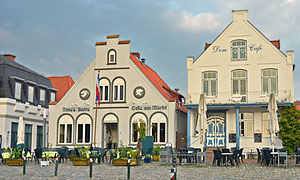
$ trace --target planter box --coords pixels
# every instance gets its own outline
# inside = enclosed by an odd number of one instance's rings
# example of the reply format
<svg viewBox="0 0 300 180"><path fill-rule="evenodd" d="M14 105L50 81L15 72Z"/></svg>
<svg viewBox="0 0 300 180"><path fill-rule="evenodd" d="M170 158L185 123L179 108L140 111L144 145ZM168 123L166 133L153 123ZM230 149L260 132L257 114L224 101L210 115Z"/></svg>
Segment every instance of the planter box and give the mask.
<svg viewBox="0 0 300 180"><path fill-rule="evenodd" d="M160 157L159 155L153 155L152 158L153 161L159 161Z"/></svg>
<svg viewBox="0 0 300 180"><path fill-rule="evenodd" d="M113 159L112 164L112 165L117 166L127 166L127 164L128 160L126 159ZM136 160L137 159L131 159L130 164L130 166L134 166L137 165Z"/></svg>
<svg viewBox="0 0 300 180"><path fill-rule="evenodd" d="M144 158L144 163L151 163L151 158Z"/></svg>
<svg viewBox="0 0 300 180"><path fill-rule="evenodd" d="M87 158L73 158L73 166L88 166L90 164L90 160Z"/></svg>
<svg viewBox="0 0 300 180"><path fill-rule="evenodd" d="M70 155L69 159L70 157L70 161L73 161L74 158L78 156L71 154L73 155Z"/></svg>
<svg viewBox="0 0 300 180"><path fill-rule="evenodd" d="M6 162L7 165L10 166L22 166L24 162L24 160L22 159L7 159Z"/></svg>
<svg viewBox="0 0 300 180"><path fill-rule="evenodd" d="M41 166L49 166L49 161L40 161Z"/></svg>

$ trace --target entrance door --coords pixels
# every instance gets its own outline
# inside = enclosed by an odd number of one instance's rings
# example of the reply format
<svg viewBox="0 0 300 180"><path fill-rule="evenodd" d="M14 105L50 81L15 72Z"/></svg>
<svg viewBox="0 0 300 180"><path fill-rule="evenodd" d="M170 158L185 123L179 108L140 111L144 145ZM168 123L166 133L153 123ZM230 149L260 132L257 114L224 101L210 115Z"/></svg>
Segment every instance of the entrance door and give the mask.
<svg viewBox="0 0 300 180"><path fill-rule="evenodd" d="M105 123L104 126L105 131L104 136L105 134L104 139L105 144L104 142L104 144L105 148L114 149L116 149L118 146L118 128L117 130L118 124L116 123Z"/></svg>
<svg viewBox="0 0 300 180"><path fill-rule="evenodd" d="M208 127L208 131L206 135L206 147L225 147L225 119L219 116L212 116L207 119Z"/></svg>

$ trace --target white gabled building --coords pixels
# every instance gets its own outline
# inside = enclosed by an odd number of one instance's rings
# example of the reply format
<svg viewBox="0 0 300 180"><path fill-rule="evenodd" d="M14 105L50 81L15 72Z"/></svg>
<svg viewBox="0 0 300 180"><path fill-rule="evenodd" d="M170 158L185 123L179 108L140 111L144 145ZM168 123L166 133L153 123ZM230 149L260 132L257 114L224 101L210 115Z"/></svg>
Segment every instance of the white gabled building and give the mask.
<svg viewBox="0 0 300 180"><path fill-rule="evenodd" d="M98 147L111 148L115 148L121 145L136 146L138 137L137 126L142 120L147 125L147 135L154 136L154 144L164 145L169 142L174 146L176 145L176 137L186 137L186 109L183 105L183 96L176 91L172 90L158 75L158 74L145 64L145 60L140 58L139 53L130 53L130 41L119 41L119 35L107 36L107 42L96 42L96 56L94 60L63 98L55 105L50 105L50 130L49 141L55 146L61 146L88 145L95 142ZM98 73L100 78L99 84L101 100L100 106L96 106L96 84ZM184 146L184 144L177 143L178 147ZM96 137L93 136L96 129ZM177 138L184 142L182 138Z"/></svg>
<svg viewBox="0 0 300 180"><path fill-rule="evenodd" d="M188 93L186 99L186 106L188 109L188 140L187 145L193 147L204 147L200 142L195 129L197 118L197 111L200 94L204 94L206 98L208 131L206 135L205 147L226 147L228 148L237 146L246 150L244 151L256 151L256 148L266 147L270 147L270 136L268 132L268 114L267 107L270 94L274 92L278 106L291 105L294 101L293 79L294 61L294 51L287 51L286 54L280 50L280 41L271 41L266 37L253 25L248 20L248 10L238 10L233 12L233 20L219 36L210 44L206 44L205 49L201 55L197 58L191 57L187 57L188 83ZM276 147L282 147L281 141L276 136ZM240 132L237 136L235 132Z"/></svg>

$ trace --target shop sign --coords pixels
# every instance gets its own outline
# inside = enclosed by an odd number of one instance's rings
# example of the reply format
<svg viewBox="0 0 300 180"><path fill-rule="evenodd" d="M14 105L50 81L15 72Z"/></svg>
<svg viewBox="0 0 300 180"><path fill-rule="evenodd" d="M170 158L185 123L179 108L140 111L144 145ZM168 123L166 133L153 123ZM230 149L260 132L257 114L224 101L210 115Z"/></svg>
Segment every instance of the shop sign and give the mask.
<svg viewBox="0 0 300 180"><path fill-rule="evenodd" d="M83 112L90 111L90 108L88 107L69 107L71 108L65 107L67 108L63 108L63 112Z"/></svg>
<svg viewBox="0 0 300 180"><path fill-rule="evenodd" d="M258 45L254 44L250 44L249 47L250 51L253 51L257 53L262 50L262 44Z"/></svg>
<svg viewBox="0 0 300 180"><path fill-rule="evenodd" d="M141 111L144 110L167 110L167 106L165 105L150 105L146 106L132 106L132 108L130 109L135 110Z"/></svg>
<svg viewBox="0 0 300 180"><path fill-rule="evenodd" d="M214 53L223 52L227 52L227 49L221 49L220 46L213 46L212 52Z"/></svg>

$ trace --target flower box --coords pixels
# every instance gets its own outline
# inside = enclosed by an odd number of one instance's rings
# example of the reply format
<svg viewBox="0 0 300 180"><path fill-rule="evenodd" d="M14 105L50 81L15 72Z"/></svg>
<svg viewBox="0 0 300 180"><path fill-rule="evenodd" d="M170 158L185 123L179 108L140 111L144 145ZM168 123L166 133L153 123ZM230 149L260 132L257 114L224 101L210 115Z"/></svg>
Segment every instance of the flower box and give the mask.
<svg viewBox="0 0 300 180"><path fill-rule="evenodd" d="M117 166L127 166L128 159L113 159L112 164L112 165ZM136 159L131 159L130 162L130 166L136 166L137 164Z"/></svg>
<svg viewBox="0 0 300 180"><path fill-rule="evenodd" d="M160 157L159 155L153 155L152 157L154 158L151 160L155 161L159 161Z"/></svg>
<svg viewBox="0 0 300 180"><path fill-rule="evenodd" d="M144 158L144 163L151 163L152 162L151 158Z"/></svg>
<svg viewBox="0 0 300 180"><path fill-rule="evenodd" d="M6 162L7 165L10 166L22 166L24 162L24 160L22 159L7 159Z"/></svg>
<svg viewBox="0 0 300 180"><path fill-rule="evenodd" d="M73 158L73 166L88 166L90 164L90 160L87 158Z"/></svg>
<svg viewBox="0 0 300 180"><path fill-rule="evenodd" d="M78 156L71 154L73 155L70 155L69 159L70 157L70 161L73 161L74 158Z"/></svg>

